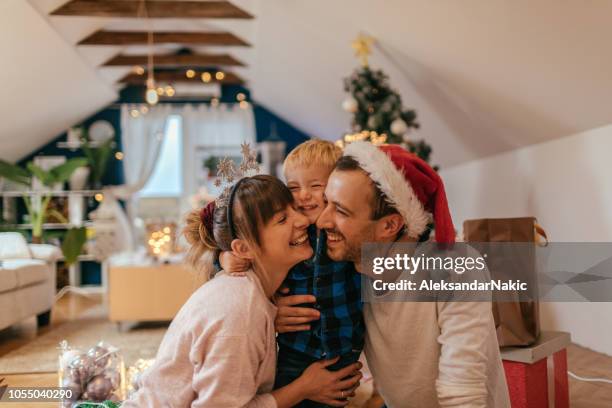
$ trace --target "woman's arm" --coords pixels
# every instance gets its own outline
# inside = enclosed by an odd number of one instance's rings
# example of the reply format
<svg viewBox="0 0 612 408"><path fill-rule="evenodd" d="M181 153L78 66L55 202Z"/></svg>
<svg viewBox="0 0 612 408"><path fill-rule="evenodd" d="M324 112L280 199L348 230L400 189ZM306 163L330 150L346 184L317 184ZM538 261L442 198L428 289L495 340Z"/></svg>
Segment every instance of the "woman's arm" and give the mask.
<svg viewBox="0 0 612 408"><path fill-rule="evenodd" d="M207 339L201 347L197 347L193 354L196 359L201 360L196 362L192 381L193 390L196 395L191 406L201 408L226 408L234 407L257 408L277 408L277 403L271 393L258 394L261 385L257 381L261 363L264 358L265 344L254 341L253 336L243 335L235 336L217 336Z"/></svg>

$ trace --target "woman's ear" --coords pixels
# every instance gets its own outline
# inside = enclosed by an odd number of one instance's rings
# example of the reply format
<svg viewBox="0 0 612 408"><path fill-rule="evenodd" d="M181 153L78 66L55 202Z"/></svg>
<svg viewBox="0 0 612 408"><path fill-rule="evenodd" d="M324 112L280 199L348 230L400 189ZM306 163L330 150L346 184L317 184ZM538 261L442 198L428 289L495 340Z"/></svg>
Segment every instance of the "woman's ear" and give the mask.
<svg viewBox="0 0 612 408"><path fill-rule="evenodd" d="M382 217L378 222L376 230L376 239L395 239L404 226L405 224L403 217L399 214L389 214L389 215Z"/></svg>
<svg viewBox="0 0 612 408"><path fill-rule="evenodd" d="M245 240L239 239L234 239L231 243L231 248L233 253L240 258L244 259L253 260L255 256L249 244Z"/></svg>

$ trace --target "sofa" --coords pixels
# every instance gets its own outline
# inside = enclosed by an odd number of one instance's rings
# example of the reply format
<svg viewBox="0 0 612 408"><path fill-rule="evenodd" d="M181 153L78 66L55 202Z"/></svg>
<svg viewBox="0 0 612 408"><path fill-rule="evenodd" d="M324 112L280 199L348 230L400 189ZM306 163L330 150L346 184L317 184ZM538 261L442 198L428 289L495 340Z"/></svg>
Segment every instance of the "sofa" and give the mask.
<svg viewBox="0 0 612 408"><path fill-rule="evenodd" d="M36 316L38 327L49 324L51 309L54 302L56 290L56 262L61 256L61 251L56 246L41 244L28 244L21 233L11 232L0 232L0 329L4 329L29 317Z"/></svg>

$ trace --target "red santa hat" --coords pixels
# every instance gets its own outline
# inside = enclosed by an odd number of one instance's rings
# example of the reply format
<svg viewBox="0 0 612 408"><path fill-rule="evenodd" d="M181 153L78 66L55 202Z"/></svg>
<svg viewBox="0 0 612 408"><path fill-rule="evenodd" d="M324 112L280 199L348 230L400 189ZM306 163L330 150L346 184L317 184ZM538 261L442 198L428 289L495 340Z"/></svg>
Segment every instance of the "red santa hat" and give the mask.
<svg viewBox="0 0 612 408"><path fill-rule="evenodd" d="M395 207L405 220L407 235L412 238L418 238L426 229L428 224L433 221L435 232L435 240L440 243L455 243L455 233L442 180L438 174L423 160L398 145L388 145L376 146L368 142L360 141L351 143L345 147L343 155L353 157L386 196L390 203Z"/></svg>

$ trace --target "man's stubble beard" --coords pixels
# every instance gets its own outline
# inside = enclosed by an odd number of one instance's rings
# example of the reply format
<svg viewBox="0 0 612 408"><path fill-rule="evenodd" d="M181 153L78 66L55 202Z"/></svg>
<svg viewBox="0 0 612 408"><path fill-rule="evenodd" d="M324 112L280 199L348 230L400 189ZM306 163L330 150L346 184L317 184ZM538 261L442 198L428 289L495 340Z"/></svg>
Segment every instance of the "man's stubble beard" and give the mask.
<svg viewBox="0 0 612 408"><path fill-rule="evenodd" d="M346 252L344 255L344 260L355 263L360 265L361 261L362 245L367 242L375 242L374 237L374 230L375 228L373 224L369 224L361 231L351 241L347 240L345 241L347 245L346 248Z"/></svg>

